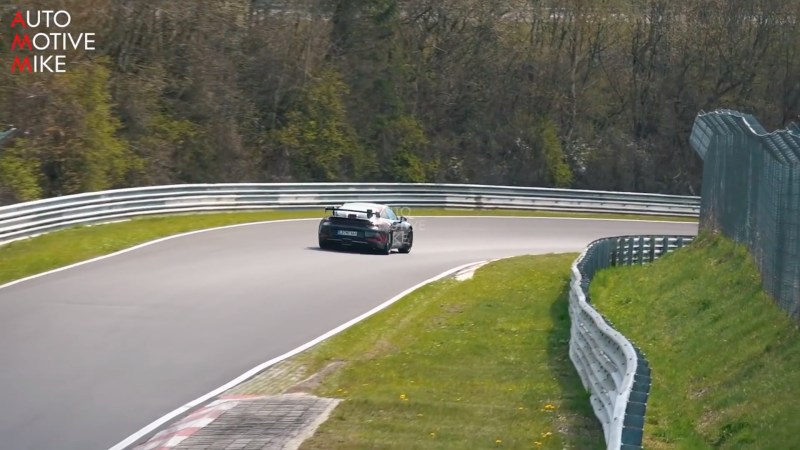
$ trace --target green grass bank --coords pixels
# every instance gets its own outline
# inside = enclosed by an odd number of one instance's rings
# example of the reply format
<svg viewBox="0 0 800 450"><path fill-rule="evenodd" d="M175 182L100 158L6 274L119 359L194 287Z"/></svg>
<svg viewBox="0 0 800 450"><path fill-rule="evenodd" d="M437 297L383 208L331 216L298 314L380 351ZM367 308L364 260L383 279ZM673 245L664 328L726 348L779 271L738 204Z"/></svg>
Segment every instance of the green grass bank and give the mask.
<svg viewBox="0 0 800 450"><path fill-rule="evenodd" d="M590 285L592 300L596 307L614 323L616 327L645 353L652 367L653 381L646 419L644 444L646 449L783 449L800 448L797 421L800 415L800 329L763 291L759 273L745 247L718 236L701 235L691 246L666 256L650 265L612 268L599 272Z"/></svg>

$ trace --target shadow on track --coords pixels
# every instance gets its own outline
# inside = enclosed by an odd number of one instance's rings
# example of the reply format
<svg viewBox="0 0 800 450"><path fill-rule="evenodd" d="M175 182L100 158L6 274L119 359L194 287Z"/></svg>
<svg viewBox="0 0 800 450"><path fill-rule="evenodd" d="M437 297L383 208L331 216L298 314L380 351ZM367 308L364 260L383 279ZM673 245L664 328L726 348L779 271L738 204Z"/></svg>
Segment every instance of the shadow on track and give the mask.
<svg viewBox="0 0 800 450"><path fill-rule="evenodd" d="M356 247L343 247L328 249L324 249L317 246L310 246L305 248L305 250L316 251L321 252L332 253L355 254L363 255L380 256L386 256L374 250ZM397 252L392 251L392 255Z"/></svg>

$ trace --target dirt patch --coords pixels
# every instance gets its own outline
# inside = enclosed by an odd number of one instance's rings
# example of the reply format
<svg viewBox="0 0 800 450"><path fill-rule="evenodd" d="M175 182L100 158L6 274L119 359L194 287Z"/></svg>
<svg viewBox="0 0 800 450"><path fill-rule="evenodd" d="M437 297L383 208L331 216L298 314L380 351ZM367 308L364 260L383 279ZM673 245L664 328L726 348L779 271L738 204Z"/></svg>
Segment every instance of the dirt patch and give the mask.
<svg viewBox="0 0 800 450"><path fill-rule="evenodd" d="M440 328L444 326L447 322L447 318L442 316L434 316L429 319L429 324L428 329L436 328Z"/></svg>
<svg viewBox="0 0 800 450"><path fill-rule="evenodd" d="M319 387L322 382L329 375L333 373L341 367L345 365L346 361L333 361L327 365L321 370L302 381L288 388L284 393L312 393L315 389Z"/></svg>
<svg viewBox="0 0 800 450"><path fill-rule="evenodd" d="M689 394L689 398L694 400L702 397L708 392L708 388L707 387L703 387L703 388L696 389L690 392Z"/></svg>
<svg viewBox="0 0 800 450"><path fill-rule="evenodd" d="M300 382L307 377L308 367L304 364L290 359L281 362L269 368L247 381L231 389L228 393L238 395L274 395L282 393L288 388Z"/></svg>
<svg viewBox="0 0 800 450"><path fill-rule="evenodd" d="M710 434L716 427L720 420L721 414L719 411L712 409L706 409L702 414L697 422L696 429L700 432L705 435Z"/></svg>
<svg viewBox="0 0 800 450"><path fill-rule="evenodd" d="M366 352L364 353L363 357L358 359L367 360L376 358L380 356L398 351L398 347L385 339L380 339Z"/></svg>
<svg viewBox="0 0 800 450"><path fill-rule="evenodd" d="M444 304L440 306L442 307L442 308L446 313L455 314L464 312L465 308L465 305L461 304Z"/></svg>
<svg viewBox="0 0 800 450"><path fill-rule="evenodd" d="M597 430L600 425L595 418L586 417L582 415L559 412L554 412L555 415L553 423L555 431L564 436L568 436L572 439L581 438L590 440L597 435ZM568 445L564 449L574 449L574 446Z"/></svg>

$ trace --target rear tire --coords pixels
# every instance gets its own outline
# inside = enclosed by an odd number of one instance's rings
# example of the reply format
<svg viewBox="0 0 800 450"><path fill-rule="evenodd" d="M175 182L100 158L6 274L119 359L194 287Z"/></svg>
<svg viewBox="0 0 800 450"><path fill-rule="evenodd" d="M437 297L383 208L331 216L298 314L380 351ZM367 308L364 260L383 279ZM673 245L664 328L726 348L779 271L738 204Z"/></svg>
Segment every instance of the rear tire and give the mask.
<svg viewBox="0 0 800 450"><path fill-rule="evenodd" d="M393 233L390 231L388 234L387 242L385 247L384 248L380 250L380 253L384 255L389 255L391 252L393 244Z"/></svg>
<svg viewBox="0 0 800 450"><path fill-rule="evenodd" d="M402 246L398 249L399 252L405 254L409 253L412 247L413 243L413 230L409 230L407 237L407 243Z"/></svg>
<svg viewBox="0 0 800 450"><path fill-rule="evenodd" d="M324 250L328 250L332 248L332 245L325 240L321 239L319 239L319 248Z"/></svg>

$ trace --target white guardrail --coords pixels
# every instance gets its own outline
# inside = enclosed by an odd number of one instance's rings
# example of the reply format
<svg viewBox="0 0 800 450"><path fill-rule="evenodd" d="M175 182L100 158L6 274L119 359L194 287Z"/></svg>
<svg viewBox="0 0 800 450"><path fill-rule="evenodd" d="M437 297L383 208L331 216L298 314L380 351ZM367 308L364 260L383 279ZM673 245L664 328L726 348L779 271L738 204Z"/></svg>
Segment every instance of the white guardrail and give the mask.
<svg viewBox="0 0 800 450"><path fill-rule="evenodd" d="M669 252L685 245L693 240L693 236L636 236L632 237L617 237L601 239L590 244L572 265L569 298L569 312L571 320L570 357L585 387L590 392L590 402L596 415L603 427L608 450L628 450L641 449L645 414L651 381L649 365L644 355L624 336L614 329L612 324L591 306L588 290L589 282L597 271L610 266L640 264L650 262Z"/></svg>
<svg viewBox="0 0 800 450"><path fill-rule="evenodd" d="M518 209L636 214L698 217L700 205L699 197L617 192L457 184L361 183L303 183L241 184L190 184L122 189L64 196L0 207L0 244L72 226L104 222L143 215L193 212L291 208L300 209L314 208L338 204L348 201L370 201L408 207L432 207L494 209Z"/></svg>

